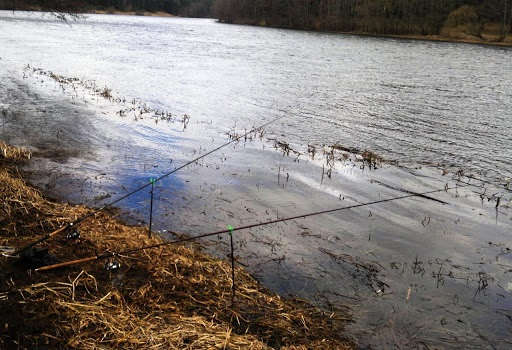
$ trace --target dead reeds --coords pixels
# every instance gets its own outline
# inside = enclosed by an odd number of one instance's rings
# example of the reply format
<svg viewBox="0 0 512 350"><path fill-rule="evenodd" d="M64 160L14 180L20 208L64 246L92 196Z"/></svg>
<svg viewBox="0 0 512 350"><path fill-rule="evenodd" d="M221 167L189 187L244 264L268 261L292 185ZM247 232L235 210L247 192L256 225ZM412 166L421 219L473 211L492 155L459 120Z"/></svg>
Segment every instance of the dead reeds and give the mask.
<svg viewBox="0 0 512 350"><path fill-rule="evenodd" d="M0 160L5 160L13 162L15 161L28 160L31 158L31 153L30 151L25 149L12 146L9 145L1 141L0 142Z"/></svg>
<svg viewBox="0 0 512 350"><path fill-rule="evenodd" d="M22 261L0 257L0 311L4 323L0 329L0 347L35 348L41 346L52 348L109 349L268 349L272 348L293 349L351 349L353 345L343 337L343 330L349 319L341 311L327 314L303 301L282 298L265 289L242 268L235 268L237 291L234 306L231 302L231 267L228 262L214 258L204 253L196 246L176 245L117 258L121 268L114 272L105 270L99 262L67 269L55 270L45 274L27 273L27 265ZM36 190L27 185L12 165L2 164L0 171L0 218L5 225L0 226L0 245L20 246L24 243L87 212L87 208L50 202ZM105 251L120 251L160 242L161 238L148 238L146 228L127 226L103 212L82 223L79 228L81 237L70 242L63 237L48 241L48 249L54 260L64 261L86 257Z"/></svg>
<svg viewBox="0 0 512 350"><path fill-rule="evenodd" d="M48 201L44 198L39 191L26 185L14 164L20 161L31 159L29 151L10 146L0 141L0 149L2 156L0 160L0 234L9 236L11 238L19 236L23 236L27 237L39 234L47 230L56 228L72 218L82 215L87 209L73 206L58 204Z"/></svg>

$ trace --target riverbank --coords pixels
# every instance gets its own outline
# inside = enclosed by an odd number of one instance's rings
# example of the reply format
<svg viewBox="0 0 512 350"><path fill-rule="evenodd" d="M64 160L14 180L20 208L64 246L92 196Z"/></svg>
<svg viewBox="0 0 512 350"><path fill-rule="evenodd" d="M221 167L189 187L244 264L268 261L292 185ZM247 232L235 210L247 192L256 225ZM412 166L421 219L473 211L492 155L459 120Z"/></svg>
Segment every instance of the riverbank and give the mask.
<svg viewBox="0 0 512 350"><path fill-rule="evenodd" d="M97 14L118 15L135 16L158 17L177 17L174 15L166 12L160 11L153 12L145 11L123 11L112 9L110 10L94 10L86 11L85 14Z"/></svg>
<svg viewBox="0 0 512 350"><path fill-rule="evenodd" d="M512 47L512 35L509 35L504 41L498 41L498 36L491 33L483 33L481 39L477 37L468 35L458 34L457 37L452 37L440 35L404 35L382 34L353 31L337 31L317 30L309 28L305 28L285 27L269 25L263 22L237 20L230 22L219 20L220 23L255 26L259 27L263 27L287 29L309 31L313 31L337 34L352 35L362 37L387 38L424 41L443 42L460 43L507 47Z"/></svg>
<svg viewBox="0 0 512 350"><path fill-rule="evenodd" d="M398 39L411 40L428 41L441 42L458 43L473 44L493 46L512 47L512 36L508 36L504 41L499 41L481 40L475 37L468 36L465 38L452 38L439 35L400 35L382 34L378 34L354 32L340 32L340 34L354 35L358 36L390 38Z"/></svg>
<svg viewBox="0 0 512 350"><path fill-rule="evenodd" d="M45 250L36 249L22 260L0 257L0 311L5 315L0 333L0 348L36 348L40 346L55 348L145 348L158 349L177 348L202 349L206 348L297 349L352 349L353 345L344 338L344 328L350 320L346 314L337 312L326 314L305 302L295 299L285 299L264 288L242 268L236 267L237 291L234 304L231 299L231 273L229 264L206 254L196 245L177 245L120 256L116 261L121 265L117 271L106 271L104 264L112 261L100 261L39 273L27 273L37 266L94 256L106 251L114 252L162 242L161 238L148 238L146 228L123 225L112 213L99 214L79 225L80 238L73 240L57 237L48 241ZM0 246L19 247L90 212L89 208L53 202L44 197L38 190L26 184L18 167L31 158L29 152L0 143Z"/></svg>
<svg viewBox="0 0 512 350"><path fill-rule="evenodd" d="M85 15L88 14L116 15L131 16L159 17L176 17L176 15L167 12L161 11L154 11L154 12L142 10L124 11L119 10L112 8L108 8L106 9L85 9L77 10L76 13ZM0 8L0 10L6 10L20 12L35 12L48 13L48 10L45 10L40 7L36 6L20 6L13 10L10 8Z"/></svg>

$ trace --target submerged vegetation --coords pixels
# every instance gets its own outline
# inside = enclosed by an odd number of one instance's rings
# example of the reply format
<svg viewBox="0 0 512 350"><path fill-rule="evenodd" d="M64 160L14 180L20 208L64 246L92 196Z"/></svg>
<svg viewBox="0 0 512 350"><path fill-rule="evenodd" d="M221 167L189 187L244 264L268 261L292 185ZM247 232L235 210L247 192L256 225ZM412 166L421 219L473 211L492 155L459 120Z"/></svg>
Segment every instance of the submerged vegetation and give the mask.
<svg viewBox="0 0 512 350"><path fill-rule="evenodd" d="M106 268L98 263L40 273L30 273L31 269L42 264L81 258L99 251L115 251L161 242L161 238L148 238L147 228L126 226L105 212L79 225L80 234L51 240L44 249L33 249L20 260L4 256L0 257L0 309L2 315L8 315L0 331L0 347L36 348L40 347L93 349L100 348L141 348L162 349L175 348L202 349L206 348L233 349L249 348L254 349L353 349L351 343L345 339L343 330L349 319L343 311L326 313L300 300L281 298L262 287L243 268L236 268L237 294L232 301L230 266L227 262L213 258L202 252L198 246L172 245L152 252L141 251L135 255L118 257L117 261L107 261ZM17 169L17 162L29 161L27 152L2 144L3 156L0 160L0 217L4 224L0 233L0 245L5 253L7 247L17 247L88 212L88 208L50 202L36 190L25 183ZM111 266L121 266L113 272Z"/></svg>
<svg viewBox="0 0 512 350"><path fill-rule="evenodd" d="M24 69L24 77L25 79L31 76L49 78L57 84L63 92L68 92L72 99L87 102L86 94L89 97L101 97L114 105L117 109L116 114L121 117L132 116L135 121L147 118L153 118L156 124L160 121L171 122L177 122L183 125L184 130L188 125L191 118L189 115L185 114L181 117L166 110L161 110L150 107L145 103L138 99L134 98L129 101L124 97L119 96L114 93L112 89L106 86L102 88L98 87L96 81L92 80L82 80L76 77L67 77L56 73L31 66L27 64Z"/></svg>

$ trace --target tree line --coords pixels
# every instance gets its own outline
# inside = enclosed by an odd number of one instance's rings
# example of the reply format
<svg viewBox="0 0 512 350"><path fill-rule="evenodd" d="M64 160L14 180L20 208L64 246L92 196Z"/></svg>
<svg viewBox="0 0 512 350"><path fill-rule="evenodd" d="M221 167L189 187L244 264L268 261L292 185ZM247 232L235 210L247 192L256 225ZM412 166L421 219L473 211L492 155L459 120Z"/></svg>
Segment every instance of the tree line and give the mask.
<svg viewBox="0 0 512 350"><path fill-rule="evenodd" d="M430 35L442 34L443 28L450 27L459 27L470 34L479 36L485 23L494 23L504 39L512 30L512 0L41 0L0 0L0 9L28 9L32 8L62 12L84 12L88 10L149 11L162 11L177 15L191 17L217 17L221 22L252 24L304 29L403 35L407 34Z"/></svg>
<svg viewBox="0 0 512 350"><path fill-rule="evenodd" d="M293 28L402 35L409 34L431 35L440 33L447 22L456 26L469 24L500 23L504 34L510 31L512 23L512 0L216 0L213 9L215 14L221 21L231 23L246 23Z"/></svg>
<svg viewBox="0 0 512 350"><path fill-rule="evenodd" d="M127 11L142 12L146 11L153 12L161 11L176 15L191 17L210 17L212 5L215 0L41 0L0 0L0 9L13 10L44 10L65 13L75 13L84 12L92 10L119 11Z"/></svg>

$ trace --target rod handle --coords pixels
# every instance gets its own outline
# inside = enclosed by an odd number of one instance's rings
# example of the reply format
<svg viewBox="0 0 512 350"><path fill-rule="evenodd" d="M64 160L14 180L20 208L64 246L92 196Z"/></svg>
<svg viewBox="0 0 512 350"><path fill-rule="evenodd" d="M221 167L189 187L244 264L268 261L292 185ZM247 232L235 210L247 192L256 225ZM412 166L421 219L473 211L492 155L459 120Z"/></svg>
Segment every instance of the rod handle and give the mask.
<svg viewBox="0 0 512 350"><path fill-rule="evenodd" d="M68 228L68 224L54 231L35 241L21 248L17 251L16 251L14 255L19 255L38 244L43 242L56 235L64 231Z"/></svg>
<svg viewBox="0 0 512 350"><path fill-rule="evenodd" d="M52 232L48 235L49 238L54 236L66 230L69 226L70 225L64 225L64 226Z"/></svg>
<svg viewBox="0 0 512 350"><path fill-rule="evenodd" d="M90 257L77 260L60 263L52 265L45 266L35 269L36 272L39 272L51 270L59 268L73 265L80 264L96 260L98 259L98 256L93 256L95 257Z"/></svg>

